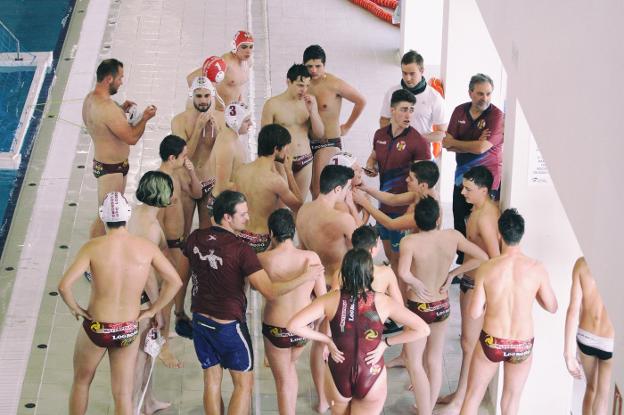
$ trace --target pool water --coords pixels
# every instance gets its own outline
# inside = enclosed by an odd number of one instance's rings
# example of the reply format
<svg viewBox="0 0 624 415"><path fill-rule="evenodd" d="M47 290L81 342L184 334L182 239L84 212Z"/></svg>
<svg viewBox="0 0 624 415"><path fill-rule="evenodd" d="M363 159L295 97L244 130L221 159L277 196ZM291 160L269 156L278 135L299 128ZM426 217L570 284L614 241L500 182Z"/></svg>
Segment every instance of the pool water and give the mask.
<svg viewBox="0 0 624 415"><path fill-rule="evenodd" d="M12 70L0 67L0 152L10 152L13 141L30 87L32 81L35 73L35 68L19 68L19 70Z"/></svg>
<svg viewBox="0 0 624 415"><path fill-rule="evenodd" d="M51 73L45 76L37 104L38 108L43 108L47 100L49 89L53 83L54 73L62 47L72 11L76 0L0 0L0 20L19 39L22 52L41 52L52 51L54 56ZM4 68L0 68L0 145L1 151L12 143L14 136L5 137L16 129L34 72L21 70L16 72L9 72ZM30 155L41 117L41 111L35 111L29 125L21 151L22 163L18 170L0 170L0 253L3 249L4 245ZM3 34L0 47L12 45L12 41L7 41L9 35Z"/></svg>
<svg viewBox="0 0 624 415"><path fill-rule="evenodd" d="M36 52L55 51L59 40L60 34L69 22L69 17L74 1L70 0L0 0L0 19L13 33L20 41L22 50Z"/></svg>

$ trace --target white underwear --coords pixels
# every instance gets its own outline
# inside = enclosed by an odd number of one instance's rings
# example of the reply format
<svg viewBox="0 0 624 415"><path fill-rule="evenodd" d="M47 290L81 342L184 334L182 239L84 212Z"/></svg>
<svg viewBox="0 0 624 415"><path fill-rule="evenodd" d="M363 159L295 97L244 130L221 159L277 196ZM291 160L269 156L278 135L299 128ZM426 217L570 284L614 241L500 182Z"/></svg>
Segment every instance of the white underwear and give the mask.
<svg viewBox="0 0 624 415"><path fill-rule="evenodd" d="M595 348L601 350L605 352L613 353L614 345L614 338L607 338L598 336L580 328L578 328L577 335L577 341L581 343L586 346Z"/></svg>

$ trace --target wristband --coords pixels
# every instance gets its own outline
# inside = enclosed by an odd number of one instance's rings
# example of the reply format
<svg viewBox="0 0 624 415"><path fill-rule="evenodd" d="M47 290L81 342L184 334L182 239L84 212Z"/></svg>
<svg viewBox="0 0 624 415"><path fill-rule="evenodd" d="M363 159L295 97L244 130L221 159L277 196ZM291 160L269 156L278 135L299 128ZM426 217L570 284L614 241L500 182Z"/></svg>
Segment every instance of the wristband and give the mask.
<svg viewBox="0 0 624 415"><path fill-rule="evenodd" d="M388 338L390 337L386 337L385 336L384 341L388 347L392 347L391 346L388 342Z"/></svg>

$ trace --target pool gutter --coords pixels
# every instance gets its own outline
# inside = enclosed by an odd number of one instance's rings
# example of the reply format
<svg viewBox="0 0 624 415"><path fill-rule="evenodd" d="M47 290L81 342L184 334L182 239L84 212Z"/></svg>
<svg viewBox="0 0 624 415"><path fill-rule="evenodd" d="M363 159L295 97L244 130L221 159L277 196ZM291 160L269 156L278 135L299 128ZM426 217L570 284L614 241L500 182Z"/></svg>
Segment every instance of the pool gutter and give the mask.
<svg viewBox="0 0 624 415"><path fill-rule="evenodd" d="M45 110L48 115L43 120L22 187L0 265L0 368L0 414L13 414L17 412L27 366L33 350L33 338L49 273L57 272L57 266L63 267L64 261L52 260L64 248L58 245L57 234L61 223L79 137L81 132L81 101L92 87L100 49L107 22L111 0L77 0L74 12L57 69L56 80ZM59 280L53 278L52 285Z"/></svg>

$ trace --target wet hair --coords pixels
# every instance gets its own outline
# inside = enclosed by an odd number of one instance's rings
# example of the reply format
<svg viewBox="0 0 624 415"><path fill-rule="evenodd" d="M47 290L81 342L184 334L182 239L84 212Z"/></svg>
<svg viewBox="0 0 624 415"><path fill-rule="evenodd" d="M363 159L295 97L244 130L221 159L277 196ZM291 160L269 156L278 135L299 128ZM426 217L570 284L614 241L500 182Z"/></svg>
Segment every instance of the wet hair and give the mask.
<svg viewBox="0 0 624 415"><path fill-rule="evenodd" d="M367 291L372 291L371 285L373 280L374 268L372 256L367 250L361 249L351 249L344 256L341 267L342 291L348 292L355 301L358 296L365 300Z"/></svg>
<svg viewBox="0 0 624 415"><path fill-rule="evenodd" d="M524 234L525 226L525 221L515 208L511 208L505 210L498 219L498 228L503 240L508 246L517 245L521 240Z"/></svg>
<svg viewBox="0 0 624 415"><path fill-rule="evenodd" d="M271 213L268 219L268 228L277 241L281 243L289 239L293 239L295 234L295 223L291 210L284 208L280 208Z"/></svg>
<svg viewBox="0 0 624 415"><path fill-rule="evenodd" d="M126 226L126 221L119 221L115 222L107 222L105 223L107 228L112 229L117 229Z"/></svg>
<svg viewBox="0 0 624 415"><path fill-rule="evenodd" d="M261 129L258 135L258 147L257 152L259 157L272 155L276 148L279 152L286 145L291 143L291 136L288 130L283 126L276 124L268 124Z"/></svg>
<svg viewBox="0 0 624 415"><path fill-rule="evenodd" d="M136 196L139 201L147 205L160 208L168 206L171 204L171 198L174 188L173 179L167 174L160 171L147 171L141 178L136 192Z"/></svg>
<svg viewBox="0 0 624 415"><path fill-rule="evenodd" d="M112 58L108 59L102 61L99 65L96 71L96 78L97 82L102 82L110 74L113 78L116 77L119 72L119 68L123 68L123 63L116 59Z"/></svg>
<svg viewBox="0 0 624 415"><path fill-rule="evenodd" d="M439 169L436 163L432 161L428 160L424 160L420 161L417 161L411 164L410 169L415 176L419 183L426 183L430 189L434 187L437 183L439 179L440 174Z"/></svg>
<svg viewBox="0 0 624 415"><path fill-rule="evenodd" d="M160 156L163 161L167 161L171 155L176 158L183 152L184 148L187 144L185 140L175 135L169 135L164 138L160 144L159 151Z"/></svg>
<svg viewBox="0 0 624 415"><path fill-rule="evenodd" d="M400 89L393 92L390 101L391 107L395 107L398 103L403 102L407 102L413 105L416 103L416 98L413 93L404 89Z"/></svg>
<svg viewBox="0 0 624 415"><path fill-rule="evenodd" d="M223 218L225 214L232 216L236 213L236 205L246 202L246 198L242 193L234 191L229 190L225 190L216 198L213 207L213 216L216 224L221 224Z"/></svg>
<svg viewBox="0 0 624 415"><path fill-rule="evenodd" d="M491 189L493 184L493 176L489 169L484 166L475 166L469 170L463 175L463 179L468 180L474 183L477 187L481 188L486 187L489 193Z"/></svg>
<svg viewBox="0 0 624 415"><path fill-rule="evenodd" d="M308 70L306 66L302 64L293 64L289 69L287 73L287 79L294 82L300 79L307 78L311 77Z"/></svg>
<svg viewBox="0 0 624 415"><path fill-rule="evenodd" d="M364 225L357 228L353 233L351 239L352 245L354 249L363 249L369 251L377 245L377 241L379 237L377 230L373 227L369 225Z"/></svg>
<svg viewBox="0 0 624 415"><path fill-rule="evenodd" d="M438 219L440 214L440 210L438 202L432 196L427 196L419 201L415 206L414 215L415 222L420 230L425 231L429 231L436 228Z"/></svg>
<svg viewBox="0 0 624 415"><path fill-rule="evenodd" d="M424 60L422 56L417 52L413 50L410 50L404 54L401 60L401 65L406 65L414 63L416 63L419 67L421 71L424 69Z"/></svg>
<svg viewBox="0 0 624 415"><path fill-rule="evenodd" d="M354 175L353 169L349 167L337 165L328 165L323 168L320 177L320 191L323 195L329 193L338 186L344 187L350 179L353 179Z"/></svg>
<svg viewBox="0 0 624 415"><path fill-rule="evenodd" d="M471 77L469 84L469 91L473 91L476 84L485 83L489 83L494 89L494 86L492 78L487 75L481 73L477 73Z"/></svg>
<svg viewBox="0 0 624 415"><path fill-rule="evenodd" d="M311 45L304 50L303 57L303 63L306 64L310 60L320 59L324 65L326 61L326 56L325 52L321 46L317 45Z"/></svg>

